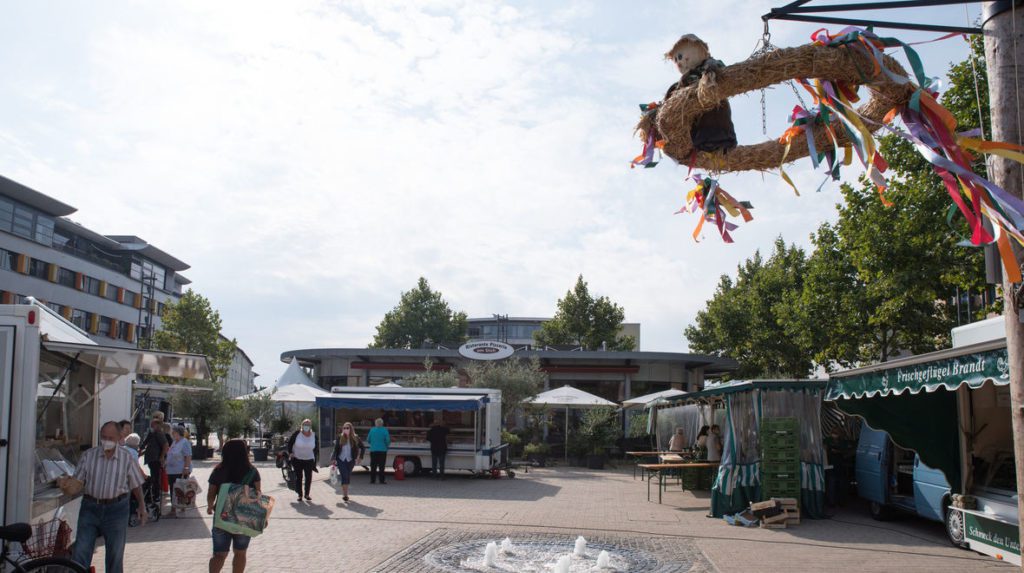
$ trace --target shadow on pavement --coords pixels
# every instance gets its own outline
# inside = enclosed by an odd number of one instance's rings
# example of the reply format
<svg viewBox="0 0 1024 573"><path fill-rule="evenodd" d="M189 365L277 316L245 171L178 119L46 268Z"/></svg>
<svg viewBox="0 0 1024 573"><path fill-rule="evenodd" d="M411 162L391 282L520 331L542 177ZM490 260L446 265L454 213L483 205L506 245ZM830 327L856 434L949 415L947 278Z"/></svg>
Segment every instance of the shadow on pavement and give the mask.
<svg viewBox="0 0 1024 573"><path fill-rule="evenodd" d="M377 516L382 513L382 510L371 506L366 505L350 500L347 504L343 502L339 502L337 506L352 512L372 518Z"/></svg>

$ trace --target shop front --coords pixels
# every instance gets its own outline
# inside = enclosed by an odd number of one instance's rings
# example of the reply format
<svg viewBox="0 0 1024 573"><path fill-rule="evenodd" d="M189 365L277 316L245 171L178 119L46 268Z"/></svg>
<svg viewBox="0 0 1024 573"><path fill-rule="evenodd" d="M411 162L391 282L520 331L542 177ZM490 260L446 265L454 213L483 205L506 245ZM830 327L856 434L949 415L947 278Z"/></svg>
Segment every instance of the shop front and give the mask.
<svg viewBox="0 0 1024 573"><path fill-rule="evenodd" d="M872 453L861 447L856 460L860 493L872 502L872 507L882 510L905 509L927 518L944 521L951 543L1020 564L1016 487L1008 387L1009 377L1005 339L994 340L897 360L835 374L830 379L826 397L847 413L861 417L869 428L864 432L887 433L890 444L880 443ZM883 479L875 488L868 477L877 473L869 466L877 466ZM937 481L926 479L932 469L943 478ZM928 483L939 483L932 494L928 492ZM930 497L927 503L918 497Z"/></svg>

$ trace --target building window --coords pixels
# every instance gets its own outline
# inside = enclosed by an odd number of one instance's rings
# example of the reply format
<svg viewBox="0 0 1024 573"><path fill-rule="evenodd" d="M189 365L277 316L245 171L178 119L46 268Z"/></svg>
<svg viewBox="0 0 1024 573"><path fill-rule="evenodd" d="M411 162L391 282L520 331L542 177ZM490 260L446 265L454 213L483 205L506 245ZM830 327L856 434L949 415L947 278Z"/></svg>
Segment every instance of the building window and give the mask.
<svg viewBox="0 0 1024 573"><path fill-rule="evenodd" d="M118 291L117 287L108 283L106 289L104 298L116 302L118 297L117 295Z"/></svg>
<svg viewBox="0 0 1024 573"><path fill-rule="evenodd" d="M45 280L48 280L48 263L35 259L31 259L29 267L29 274L34 277Z"/></svg>
<svg viewBox="0 0 1024 573"><path fill-rule="evenodd" d="M9 199L0 198L0 230L8 232L11 232L13 219L14 205Z"/></svg>
<svg viewBox="0 0 1024 573"><path fill-rule="evenodd" d="M468 336L472 337L476 337L481 335L481 331L480 327L474 326L472 326L468 328Z"/></svg>
<svg viewBox="0 0 1024 573"><path fill-rule="evenodd" d="M50 302L51 303L47 303L47 305L50 309L59 314L63 313L64 306L59 304Z"/></svg>
<svg viewBox="0 0 1024 573"><path fill-rule="evenodd" d="M165 269L148 260L144 259L140 261L133 261L131 264L130 276L135 279L147 285L151 284L156 288L163 290L165 289Z"/></svg>
<svg viewBox="0 0 1024 573"><path fill-rule="evenodd" d="M96 279L91 277L85 276L83 279L83 291L98 296L100 292L100 281Z"/></svg>
<svg viewBox="0 0 1024 573"><path fill-rule="evenodd" d="M91 314L79 309L73 309L72 314L71 322L81 329L87 331Z"/></svg>
<svg viewBox="0 0 1024 573"><path fill-rule="evenodd" d="M110 318L105 316L100 316L98 320L98 333L102 335L110 337L114 337L114 333L111 332L112 323Z"/></svg>
<svg viewBox="0 0 1024 573"><path fill-rule="evenodd" d="M131 291L125 290L124 293L124 304L131 306L134 306L137 294Z"/></svg>
<svg viewBox="0 0 1024 573"><path fill-rule="evenodd" d="M34 213L29 209L15 204L12 228L12 232L15 234L31 240L33 236Z"/></svg>
<svg viewBox="0 0 1024 573"><path fill-rule="evenodd" d="M16 260L17 254L4 249L0 249L0 269L4 270L13 271L15 270Z"/></svg>
<svg viewBox="0 0 1024 573"><path fill-rule="evenodd" d="M53 219L44 215L37 215L35 225L35 241L47 246L51 246L53 242L54 224Z"/></svg>
<svg viewBox="0 0 1024 573"><path fill-rule="evenodd" d="M62 267L58 269L57 278L57 282L58 284L72 288L74 288L75 284L75 273L68 269Z"/></svg>

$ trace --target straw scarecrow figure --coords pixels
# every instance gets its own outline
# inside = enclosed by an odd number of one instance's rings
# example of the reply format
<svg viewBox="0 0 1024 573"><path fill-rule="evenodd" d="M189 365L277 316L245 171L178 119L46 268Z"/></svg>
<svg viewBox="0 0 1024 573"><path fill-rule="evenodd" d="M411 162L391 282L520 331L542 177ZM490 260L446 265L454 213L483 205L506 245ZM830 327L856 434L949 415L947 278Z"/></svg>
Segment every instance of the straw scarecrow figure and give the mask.
<svg viewBox="0 0 1024 573"><path fill-rule="evenodd" d="M665 54L665 58L674 62L681 75L681 79L668 88L665 98L666 102L677 89L696 84L707 74L715 74L725 66L721 61L711 58L708 45L694 34L686 34L680 38L670 50ZM734 127L731 117L731 109L727 100L723 100L719 106L697 118L692 127L691 136L694 148L700 151L711 152L727 152L738 146Z"/></svg>

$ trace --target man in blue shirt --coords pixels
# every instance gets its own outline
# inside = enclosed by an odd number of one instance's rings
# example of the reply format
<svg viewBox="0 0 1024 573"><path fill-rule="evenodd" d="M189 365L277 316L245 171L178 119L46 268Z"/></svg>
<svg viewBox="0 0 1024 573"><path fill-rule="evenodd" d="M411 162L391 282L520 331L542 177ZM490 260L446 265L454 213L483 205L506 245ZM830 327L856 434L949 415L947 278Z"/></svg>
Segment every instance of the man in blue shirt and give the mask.
<svg viewBox="0 0 1024 573"><path fill-rule="evenodd" d="M386 484L384 469L386 464L388 450L391 442L389 431L385 428L383 419L379 418L375 420L375 427L370 430L368 434L367 440L369 444L370 456L370 470L371 484L376 483L378 474L381 484Z"/></svg>

